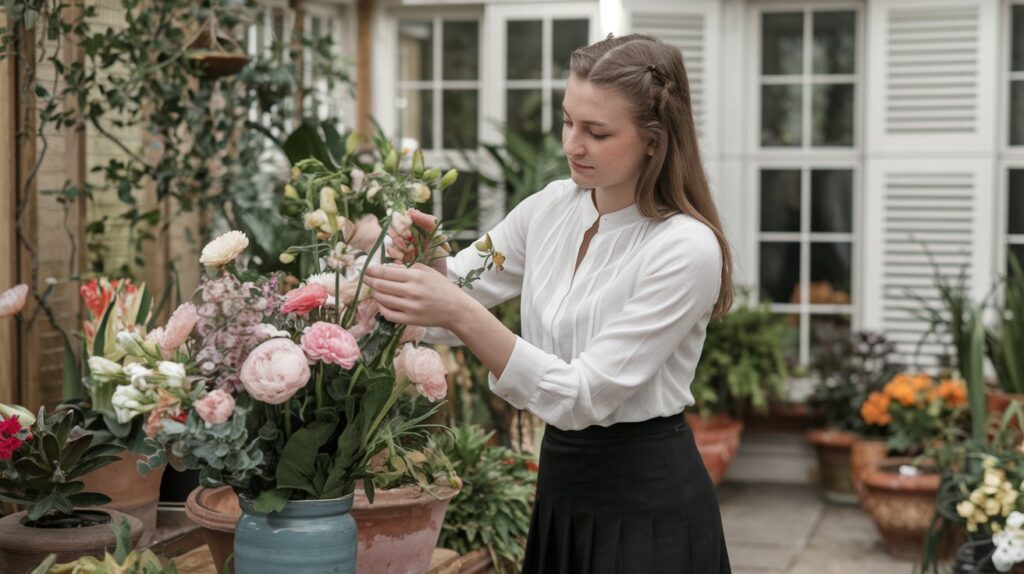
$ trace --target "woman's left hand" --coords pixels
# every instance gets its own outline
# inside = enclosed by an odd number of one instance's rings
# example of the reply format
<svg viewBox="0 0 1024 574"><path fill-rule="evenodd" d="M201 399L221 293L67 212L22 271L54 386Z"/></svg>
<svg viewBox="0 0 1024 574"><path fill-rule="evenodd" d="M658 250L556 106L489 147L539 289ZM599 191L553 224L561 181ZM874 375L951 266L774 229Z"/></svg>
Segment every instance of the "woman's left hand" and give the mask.
<svg viewBox="0 0 1024 574"><path fill-rule="evenodd" d="M408 268L400 264L389 264L369 267L363 281L374 290L372 296L379 304L381 314L389 321L409 325L450 328L466 308L475 301L436 270L423 264L418 263Z"/></svg>

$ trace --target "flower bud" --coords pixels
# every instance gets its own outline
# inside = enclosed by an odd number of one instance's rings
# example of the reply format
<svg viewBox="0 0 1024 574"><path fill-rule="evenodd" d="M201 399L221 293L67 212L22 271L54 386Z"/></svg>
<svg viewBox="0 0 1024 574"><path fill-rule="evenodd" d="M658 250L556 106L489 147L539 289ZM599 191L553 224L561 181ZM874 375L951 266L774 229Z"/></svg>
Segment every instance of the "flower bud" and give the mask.
<svg viewBox="0 0 1024 574"><path fill-rule="evenodd" d="M323 187L320 191L319 208L329 215L334 215L338 213L337 198L338 193L333 189L329 187Z"/></svg>
<svg viewBox="0 0 1024 574"><path fill-rule="evenodd" d="M444 189L452 185L456 180L458 176L458 171L455 169L451 169L445 173L440 182L440 188Z"/></svg>
<svg viewBox="0 0 1024 574"><path fill-rule="evenodd" d="M284 193L285 197L292 199L299 199L299 195L295 187L290 184L286 184L284 189Z"/></svg>
<svg viewBox="0 0 1024 574"><path fill-rule="evenodd" d="M291 170L291 179L294 180L298 180L301 176L301 170L297 167L292 167Z"/></svg>
<svg viewBox="0 0 1024 574"><path fill-rule="evenodd" d="M425 181L431 181L440 177L441 173L439 169L432 168L425 171L422 175L422 179Z"/></svg>
<svg viewBox="0 0 1024 574"><path fill-rule="evenodd" d="M0 418L7 419L14 417L17 417L20 424L24 427L28 427L35 423L36 417L27 409L19 405L13 405L0 403Z"/></svg>
<svg viewBox="0 0 1024 574"><path fill-rule="evenodd" d="M295 255L290 253L286 251L279 255L279 261L283 264L289 264L295 261L296 258Z"/></svg>
<svg viewBox="0 0 1024 574"><path fill-rule="evenodd" d="M413 153L412 160L412 169L414 177L422 177L424 170L424 163L422 150L418 149Z"/></svg>
<svg viewBox="0 0 1024 574"><path fill-rule="evenodd" d="M384 161L384 165L383 166L386 171L393 173L396 171L398 162L398 154L396 150L392 148L387 155Z"/></svg>
<svg viewBox="0 0 1024 574"><path fill-rule="evenodd" d="M90 357L87 362L93 378L100 381L106 381L123 375L122 366L118 363L97 355Z"/></svg>

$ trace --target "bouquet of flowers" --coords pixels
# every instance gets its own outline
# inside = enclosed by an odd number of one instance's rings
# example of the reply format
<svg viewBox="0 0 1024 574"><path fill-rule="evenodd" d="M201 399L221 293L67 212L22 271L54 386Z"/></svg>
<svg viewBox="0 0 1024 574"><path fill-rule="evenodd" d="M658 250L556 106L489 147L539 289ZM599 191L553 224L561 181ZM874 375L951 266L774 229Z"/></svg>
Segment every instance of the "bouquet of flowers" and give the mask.
<svg viewBox="0 0 1024 574"><path fill-rule="evenodd" d="M966 383L960 378L944 379L937 383L930 375L920 373L916 374L900 373L891 379L881 390L870 393L861 406L861 415L866 425L883 428L886 436L888 451L911 455L919 454L926 450L947 425L951 425L963 417L967 403Z"/></svg>
<svg viewBox="0 0 1024 574"><path fill-rule="evenodd" d="M243 232L228 231L204 247L200 261L207 270L195 294L156 335L120 332L116 338L130 360L117 373L111 364L108 379L117 385L110 402L121 418L145 414L150 443L159 450L147 462L151 467L167 460L199 471L204 486L230 485L262 512L279 511L289 500L337 498L351 493L360 479L372 501L374 483L393 484L398 474L425 485L437 480L457 481L450 464L439 464L428 420L447 393L446 369L438 353L418 344L426 330L385 321L362 278L366 268L396 259L405 264L428 263L447 243L439 227L429 231L413 225L408 209L453 183L458 173L425 169L419 151L406 161L385 139L377 139L376 154L357 156L353 141L337 167L312 158L297 163L285 191L286 205L308 234L308 243L290 246L280 257L284 264L298 263L300 279L250 271L238 260L249 244ZM502 261L500 253L481 243L481 269L462 281L469 282ZM418 246L415 256L388 246L397 241ZM414 456L425 449L431 457Z"/></svg>

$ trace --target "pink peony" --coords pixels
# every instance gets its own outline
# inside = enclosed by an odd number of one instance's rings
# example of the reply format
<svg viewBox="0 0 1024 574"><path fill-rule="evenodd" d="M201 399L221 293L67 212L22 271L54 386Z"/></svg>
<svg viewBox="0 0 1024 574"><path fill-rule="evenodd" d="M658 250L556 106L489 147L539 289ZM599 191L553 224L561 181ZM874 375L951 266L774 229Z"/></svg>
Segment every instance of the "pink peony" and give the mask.
<svg viewBox="0 0 1024 574"><path fill-rule="evenodd" d="M230 393L218 389L209 392L194 404L195 409L198 415L208 424L220 424L225 422L230 418L234 411L235 407L235 400Z"/></svg>
<svg viewBox="0 0 1024 574"><path fill-rule="evenodd" d="M280 310L283 313L295 313L304 316L314 309L324 305L328 297L328 292L324 286L316 283L311 283L289 291L285 296L285 301Z"/></svg>
<svg viewBox="0 0 1024 574"><path fill-rule="evenodd" d="M4 291L0 296L0 318L10 317L20 312L26 303L29 290L28 284L19 284Z"/></svg>
<svg viewBox="0 0 1024 574"><path fill-rule="evenodd" d="M406 375L417 386L417 391L431 402L435 402L446 397L448 389L446 377L447 371L439 354L432 349L405 344L394 360L394 365L397 373Z"/></svg>
<svg viewBox="0 0 1024 574"><path fill-rule="evenodd" d="M358 339L373 331L377 324L376 317L380 308L379 303L374 299L367 299L359 303L356 313L356 324L351 327L350 331L355 338Z"/></svg>
<svg viewBox="0 0 1024 574"><path fill-rule="evenodd" d="M164 328L162 337L160 341L160 346L165 356L168 356L186 342L199 318L196 307L191 303L184 303L177 308L172 314L167 324Z"/></svg>
<svg viewBox="0 0 1024 574"><path fill-rule="evenodd" d="M301 338L301 345L311 363L321 361L348 369L354 366L360 355L360 351L355 338L350 332L335 324L324 322L317 322L306 328Z"/></svg>
<svg viewBox="0 0 1024 574"><path fill-rule="evenodd" d="M366 214L357 221L354 229L348 240L348 245L353 249L357 251L369 252L379 237L382 231L378 218L372 214Z"/></svg>
<svg viewBox="0 0 1024 574"><path fill-rule="evenodd" d="M251 351L240 369L239 377L245 390L255 399L270 404L282 404L307 384L310 377L309 365L303 350L288 338L273 338L262 343Z"/></svg>

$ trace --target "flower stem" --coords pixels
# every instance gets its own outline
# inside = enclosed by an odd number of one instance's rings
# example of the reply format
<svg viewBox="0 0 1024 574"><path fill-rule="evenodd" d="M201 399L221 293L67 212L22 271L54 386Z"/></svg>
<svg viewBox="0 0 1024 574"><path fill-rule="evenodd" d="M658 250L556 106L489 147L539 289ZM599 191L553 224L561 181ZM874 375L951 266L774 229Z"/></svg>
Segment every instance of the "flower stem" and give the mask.
<svg viewBox="0 0 1024 574"><path fill-rule="evenodd" d="M347 395L351 396L355 385L358 380L364 369L364 363L360 362L349 384Z"/></svg>
<svg viewBox="0 0 1024 574"><path fill-rule="evenodd" d="M378 249L380 248L386 236L390 224L389 222L383 226L382 231L374 245L369 253L359 274L357 286L352 303L347 309L341 326L346 328L350 325L356 309L358 306L360 292L363 285L365 272Z"/></svg>
<svg viewBox="0 0 1024 574"><path fill-rule="evenodd" d="M291 415L291 411L289 403L291 401L286 401L284 405L285 432L286 436L286 440L290 438L292 434Z"/></svg>
<svg viewBox="0 0 1024 574"><path fill-rule="evenodd" d="M317 410L323 407L323 375L324 367L322 363L319 366L317 375L316 388L316 398Z"/></svg>

